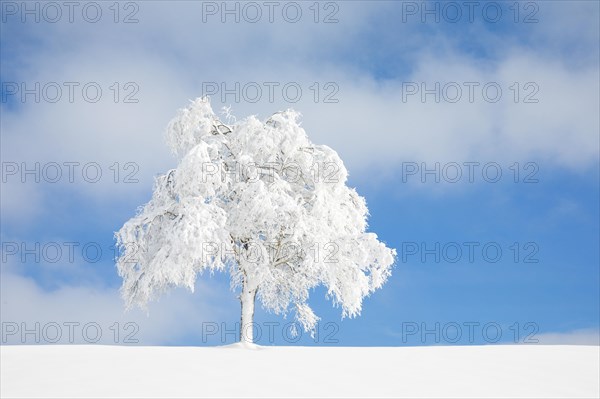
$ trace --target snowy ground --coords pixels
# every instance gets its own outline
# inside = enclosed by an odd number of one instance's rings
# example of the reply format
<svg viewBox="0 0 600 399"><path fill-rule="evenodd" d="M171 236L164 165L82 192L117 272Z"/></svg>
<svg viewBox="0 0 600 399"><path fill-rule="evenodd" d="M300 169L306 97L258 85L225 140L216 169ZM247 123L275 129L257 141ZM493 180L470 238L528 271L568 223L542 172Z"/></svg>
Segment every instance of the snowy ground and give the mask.
<svg viewBox="0 0 600 399"><path fill-rule="evenodd" d="M208 348L192 347L156 347L74 346L1 346L1 397L7 397L230 397L234 396L259 397L503 397L600 397L600 346L481 346L376 348L338 347L269 347L243 348L236 346Z"/></svg>

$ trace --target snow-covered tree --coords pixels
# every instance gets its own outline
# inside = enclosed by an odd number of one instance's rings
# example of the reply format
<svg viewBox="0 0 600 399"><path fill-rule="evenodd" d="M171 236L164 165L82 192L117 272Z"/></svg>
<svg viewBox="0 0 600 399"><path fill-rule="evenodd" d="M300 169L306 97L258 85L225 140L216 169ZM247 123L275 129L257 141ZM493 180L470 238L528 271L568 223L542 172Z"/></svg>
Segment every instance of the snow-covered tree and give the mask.
<svg viewBox="0 0 600 399"><path fill-rule="evenodd" d="M123 279L122 294L128 306L137 305L143 307L171 286L184 286L192 290L198 273L205 271L229 271L232 290L240 290L241 312L240 341L252 342L252 323L256 297L266 310L282 315L293 310L297 320L306 331L313 332L318 319L307 303L310 289L323 284L327 289L327 297L342 308L342 317L359 315L363 298L382 286L390 274L396 251L387 247L371 232L366 232L368 211L364 199L346 185L347 171L337 153L327 146L313 144L299 124L299 114L291 110L276 113L263 122L252 116L236 123L229 114L225 124L216 116L207 98L198 98L177 114L167 127L167 143L178 158L178 167L156 178L152 199L115 234L121 252L117 260L118 272Z"/></svg>

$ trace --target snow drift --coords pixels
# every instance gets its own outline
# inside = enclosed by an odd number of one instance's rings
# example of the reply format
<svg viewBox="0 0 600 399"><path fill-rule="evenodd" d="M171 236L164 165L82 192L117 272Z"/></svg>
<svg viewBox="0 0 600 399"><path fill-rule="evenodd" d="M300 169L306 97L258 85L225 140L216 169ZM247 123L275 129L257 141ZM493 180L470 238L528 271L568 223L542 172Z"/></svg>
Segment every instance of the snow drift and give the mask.
<svg viewBox="0 0 600 399"><path fill-rule="evenodd" d="M563 346L523 345L424 347L271 347L236 344L223 347L141 347L77 345L65 346L1 346L1 397L148 397L457 397L599 397L600 346Z"/></svg>

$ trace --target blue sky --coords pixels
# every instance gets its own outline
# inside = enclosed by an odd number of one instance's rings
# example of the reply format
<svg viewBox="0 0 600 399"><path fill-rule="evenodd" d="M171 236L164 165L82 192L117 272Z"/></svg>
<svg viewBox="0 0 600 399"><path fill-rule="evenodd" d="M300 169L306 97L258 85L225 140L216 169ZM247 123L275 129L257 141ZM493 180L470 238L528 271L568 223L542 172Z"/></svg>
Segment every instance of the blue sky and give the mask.
<svg viewBox="0 0 600 399"><path fill-rule="evenodd" d="M343 345L419 345L524 342L529 334L543 343L598 343L600 305L599 242L599 4L592 1L519 2L517 16L514 2L478 2L471 21L464 2L452 2L465 13L455 22L443 11L448 2L322 2L316 24L314 2L280 2L270 23L267 7L257 1L264 17L254 24L239 2L240 22L230 15L221 21L222 2L121 2L117 17L111 2L97 2L103 15L95 24L77 8L70 23L66 8L56 23L47 3L29 2L31 9L39 9L40 23L29 13L23 23L21 2L2 2L1 38L2 138L2 343L35 343L35 333L22 337L20 329L40 323L40 343L47 343L42 328L59 323L65 344L66 322L97 323L103 334L100 343L125 343L123 336L132 331L139 344L210 345L234 342L233 334L220 335L224 329L233 329L239 318L239 305L225 275L200 276L194 295L178 288L149 306L149 315L139 310L124 312L113 256L113 233L150 198L153 176L177 165L164 143L164 128L175 112L212 85L232 88L253 83L265 89L257 101L241 92L240 99L218 92L211 98L214 110L230 105L238 118L257 113L262 118L290 106L300 111L310 139L336 148L350 172L350 183L366 198L370 211L370 229L400 254L391 277L384 288L365 300L361 317L344 321L319 288L310 298L321 321L318 337L285 338L290 320L257 310L262 344ZM292 24L279 11L285 7L300 7L303 16ZM33 87L40 82L40 102L13 90ZM288 83L303 89L295 103L280 89ZM433 89L439 84L439 102L434 95L406 94L408 88ZM95 103L80 90L86 85L103 90ZM492 103L482 87L500 87L502 95ZM40 163L40 183L33 174L21 176L22 167L33 168ZM422 171L439 165L439 181ZM502 11L496 23L481 9ZM53 162L60 164L61 178L50 184L54 175ZM23 254L22 248L37 248L41 258ZM85 343L88 337L76 329L74 342ZM268 98L266 84L276 84L273 101ZM463 177L451 183L457 164ZM70 103L66 82L76 88ZM61 86L62 96L53 101L55 86ZM439 9L439 20L423 11ZM73 182L69 182L68 163L74 166ZM462 96L453 102L455 87L462 89ZM338 22L322 23L329 13ZM74 258L69 260L68 245L74 246ZM472 183L468 178L468 165L473 165ZM128 14L138 22L122 23ZM472 102L468 98L469 86L474 88ZM103 174L93 183L96 170Z"/></svg>

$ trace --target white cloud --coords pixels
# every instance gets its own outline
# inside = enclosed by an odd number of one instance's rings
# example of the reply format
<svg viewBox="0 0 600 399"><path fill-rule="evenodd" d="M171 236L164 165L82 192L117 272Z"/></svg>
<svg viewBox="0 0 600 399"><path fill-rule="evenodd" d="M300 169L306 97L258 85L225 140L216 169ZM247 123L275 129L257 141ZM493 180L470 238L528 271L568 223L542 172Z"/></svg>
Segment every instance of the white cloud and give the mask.
<svg viewBox="0 0 600 399"><path fill-rule="evenodd" d="M176 289L165 295L159 301L149 304L148 313L138 309L125 311L118 290L101 284L80 283L76 285L62 283L57 288L50 290L42 288L33 279L17 273L13 266L3 264L1 278L2 334L2 344L19 344L52 343L56 333L55 323L59 326L62 335L58 343L96 343L102 344L131 343L124 340L128 333L132 333L130 338L139 340L138 344L149 345L176 343L193 335L199 340L202 333L202 322L219 322L227 318L228 303L224 294L233 297L222 284L207 283L206 279L199 279L196 285L195 295L184 289ZM23 334L25 329L35 331L38 322L38 338L33 334ZM100 339L96 342L96 332L99 328L102 335ZM69 342L69 327L73 338L73 342ZM84 336L84 327L89 324L87 334ZM68 323L79 323L71 328ZM115 330L119 330L120 336L115 336ZM134 323L129 327L125 323Z"/></svg>
<svg viewBox="0 0 600 399"><path fill-rule="evenodd" d="M540 344L553 345L600 345L600 330L597 328L588 328L586 329L579 329L565 332L547 333L537 334L534 338L538 339Z"/></svg>
<svg viewBox="0 0 600 399"><path fill-rule="evenodd" d="M598 8L581 1L567 6L541 4L540 23L521 28L528 41L499 40L499 36L474 25L470 30L476 43L479 35L498 47L493 60L463 50L460 40L444 35L444 30L429 38L426 24L393 24L394 32L379 32L370 25L394 9L391 4L339 3L338 24L316 24L308 17L299 23L220 24L217 16L203 24L200 3L141 2L137 25L115 24L107 21L97 24L63 24L34 26L29 35L43 42L44 50L28 53L21 69L9 68L7 76L32 82L99 82L105 95L96 105L83 101L33 104L29 102L15 112L4 108L2 159L21 161L96 161L106 169L115 162L134 162L139 165L139 185L112 184L109 178L98 184L80 184L75 187L83 197L102 200L138 203L145 200L153 176L174 164L163 141L163 129L178 108L187 105L187 100L202 94L202 82L250 83L298 82L304 90L302 100L295 104L285 101L279 88L272 103L266 100L266 87L259 103L232 103L236 116L258 114L263 117L283 108L293 107L304 113L304 126L315 142L322 142L338 150L353 175L363 175L378 169L383 177L403 161L538 161L575 171L586 170L597 162L599 90L596 50ZM394 78L383 80L374 77L374 72L354 63L365 58L365 35L375 38L383 34L399 37L400 45L371 52L376 55L407 48L407 54L394 54L408 67ZM457 81L464 92L459 103L433 102L431 94L424 105L417 94L403 101L402 89L405 82L425 83L429 87ZM116 104L109 98L115 93L108 88L114 83L134 82L139 88L137 104ZM36 201L17 201L22 195L11 195L1 211L9 217L33 211ZM481 87L488 82L497 82L504 92L500 101L491 105L482 98ZM323 104L326 82L334 82L339 88L337 104ZM537 104L521 103L531 88L522 87L530 81L538 85ZM468 102L466 82L479 82L473 103ZM588 50L576 52L567 60L562 50L576 43ZM512 82L519 82L519 103L513 103ZM315 104L311 88L318 81L321 101ZM6 28L5 41L18 40L15 31ZM578 33L578 39L556 27L566 25ZM218 109L222 101L217 95L212 101ZM435 54L426 42L435 39ZM69 48L56 45L69 38ZM422 47L410 47L410 43L422 43Z"/></svg>

